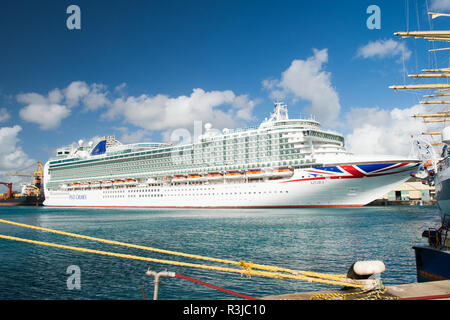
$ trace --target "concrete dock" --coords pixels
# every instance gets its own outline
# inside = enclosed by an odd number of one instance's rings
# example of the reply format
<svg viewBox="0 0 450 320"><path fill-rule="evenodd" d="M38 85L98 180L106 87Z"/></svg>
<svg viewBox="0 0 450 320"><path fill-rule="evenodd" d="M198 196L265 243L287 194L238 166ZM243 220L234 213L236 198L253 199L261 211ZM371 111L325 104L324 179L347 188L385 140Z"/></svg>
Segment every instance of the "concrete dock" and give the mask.
<svg viewBox="0 0 450 320"><path fill-rule="evenodd" d="M424 282L390 286L386 286L386 291L378 297L382 299L403 300L450 300L450 280L441 280L443 281ZM351 294L357 292L354 290L332 290L334 291L304 292L289 294L268 296L264 297L265 300L310 300L311 296L321 297L317 295L324 297L328 297L334 300L352 300L368 298L374 298L364 294Z"/></svg>

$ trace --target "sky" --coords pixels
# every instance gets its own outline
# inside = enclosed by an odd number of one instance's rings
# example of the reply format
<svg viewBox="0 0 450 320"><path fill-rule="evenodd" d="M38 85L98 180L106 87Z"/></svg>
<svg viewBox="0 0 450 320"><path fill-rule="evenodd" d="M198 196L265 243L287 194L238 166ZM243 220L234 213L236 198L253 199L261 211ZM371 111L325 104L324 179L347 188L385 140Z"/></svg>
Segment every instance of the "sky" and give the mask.
<svg viewBox="0 0 450 320"><path fill-rule="evenodd" d="M348 150L357 153L409 155L411 135L425 130L423 123L412 118L412 114L431 110L419 104L422 96L412 92L396 92L388 87L395 84L412 84L418 82L406 76L429 67L449 67L448 52L429 53L428 49L443 46L420 39L402 39L392 34L398 31L449 29L450 18L430 19L426 11L450 12L450 0L357 0L335 1L234 0L82 1L77 0L15 1L0 1L0 179L13 179L2 174L34 165L39 159L44 163L55 154L57 148L75 143L79 140L90 141L102 136L113 135L123 143L148 141L169 142L173 132L181 127L192 132L196 122L211 123L217 129L246 127L259 124L273 109L273 101L280 100L288 105L290 118L311 117L320 121L324 128L344 134ZM373 5L379 6L379 19L370 20L375 12L367 9ZM79 7L79 15L74 11L68 9L72 4Z"/></svg>

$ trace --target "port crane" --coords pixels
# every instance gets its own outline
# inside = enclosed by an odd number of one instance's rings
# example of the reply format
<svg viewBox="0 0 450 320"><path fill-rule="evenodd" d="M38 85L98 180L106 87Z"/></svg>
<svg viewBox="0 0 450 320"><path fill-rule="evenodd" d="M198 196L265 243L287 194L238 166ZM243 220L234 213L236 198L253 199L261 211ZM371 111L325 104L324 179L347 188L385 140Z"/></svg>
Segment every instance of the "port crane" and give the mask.
<svg viewBox="0 0 450 320"><path fill-rule="evenodd" d="M35 177L33 178L39 177L42 179L43 174L41 161L38 161L36 171L35 169L34 173L29 173L23 172L33 167L35 165L33 164L29 166L18 170L14 172L8 172L3 175L8 176L12 176L31 177Z"/></svg>
<svg viewBox="0 0 450 320"><path fill-rule="evenodd" d="M8 190L6 199L10 199L12 195L12 183L6 182L0 182L0 184L5 185L8 187Z"/></svg>
<svg viewBox="0 0 450 320"><path fill-rule="evenodd" d="M34 166L35 164L32 165L18 170L19 171L12 172L8 172L3 175L7 176L34 177L33 185L29 185L35 190L34 192L38 194L40 193L41 183L42 183L43 173L41 161L38 161L36 169L33 173L27 173L24 171ZM12 195L12 183L4 182L0 182L0 184L3 184L8 186L8 193L7 195L9 199Z"/></svg>

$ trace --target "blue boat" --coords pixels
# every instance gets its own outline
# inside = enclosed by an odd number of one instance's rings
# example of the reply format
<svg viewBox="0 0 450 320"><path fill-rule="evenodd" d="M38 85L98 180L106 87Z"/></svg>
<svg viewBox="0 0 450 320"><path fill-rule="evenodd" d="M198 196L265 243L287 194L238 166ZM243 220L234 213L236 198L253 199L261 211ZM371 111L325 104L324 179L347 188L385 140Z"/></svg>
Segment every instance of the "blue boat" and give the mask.
<svg viewBox="0 0 450 320"><path fill-rule="evenodd" d="M449 215L445 215L442 220L442 226L437 229L432 228L425 230L422 234L423 237L428 238L428 245L424 246L414 246L416 262L417 276L417 281L420 282L444 280L450 279L450 242L448 237L450 226L449 228L450 217Z"/></svg>

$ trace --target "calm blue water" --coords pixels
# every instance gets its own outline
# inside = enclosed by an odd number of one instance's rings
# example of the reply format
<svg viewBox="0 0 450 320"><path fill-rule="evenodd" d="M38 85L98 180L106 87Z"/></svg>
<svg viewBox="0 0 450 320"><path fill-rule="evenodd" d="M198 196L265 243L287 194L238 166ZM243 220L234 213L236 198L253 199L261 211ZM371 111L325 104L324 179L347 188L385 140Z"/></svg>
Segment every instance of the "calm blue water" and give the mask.
<svg viewBox="0 0 450 320"><path fill-rule="evenodd" d="M437 207L371 207L344 209L223 210L207 210L89 209L29 208L0 207L0 218L8 220L102 238L207 256L281 266L294 269L333 273L346 273L350 265L357 260L378 259L384 261L387 271L381 275L385 285L390 285L416 282L415 263L413 245L424 244L421 234L425 228L439 226L440 220ZM0 239L0 299L142 299L142 284L145 283L146 298L153 298L153 285L145 274L148 267L160 271L166 268L172 271L255 297L268 295L327 289L335 287L294 280L284 280L255 277L249 278L234 274L163 265L71 251ZM0 234L94 249L152 257L201 263L203 262L110 245L0 224ZM160 288L159 299L235 299L233 296L178 278L164 278ZM66 271L70 265L77 265L81 271L81 290L68 290L66 281L69 276Z"/></svg>

